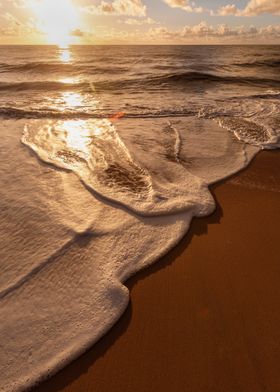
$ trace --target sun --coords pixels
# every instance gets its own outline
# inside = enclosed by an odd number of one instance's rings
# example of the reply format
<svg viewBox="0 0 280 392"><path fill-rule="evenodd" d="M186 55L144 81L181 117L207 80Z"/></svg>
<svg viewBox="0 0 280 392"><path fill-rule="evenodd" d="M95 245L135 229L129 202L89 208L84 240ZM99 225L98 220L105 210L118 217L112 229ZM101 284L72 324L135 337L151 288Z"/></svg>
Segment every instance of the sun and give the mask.
<svg viewBox="0 0 280 392"><path fill-rule="evenodd" d="M75 38L73 35L73 31L77 30L80 26L79 13L77 8L73 5L72 0L32 0L29 2L31 10L35 17L38 29L45 34L48 43L57 45L60 47L66 47L75 42Z"/></svg>

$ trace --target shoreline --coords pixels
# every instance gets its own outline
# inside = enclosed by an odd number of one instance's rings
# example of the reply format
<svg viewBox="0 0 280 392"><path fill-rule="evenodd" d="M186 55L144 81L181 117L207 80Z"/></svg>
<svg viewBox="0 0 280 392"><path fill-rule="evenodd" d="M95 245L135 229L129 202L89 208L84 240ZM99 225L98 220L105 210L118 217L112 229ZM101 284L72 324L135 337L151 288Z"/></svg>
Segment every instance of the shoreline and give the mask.
<svg viewBox="0 0 280 392"><path fill-rule="evenodd" d="M280 376L278 366L280 359L280 265L277 251L280 223L277 219L280 215L280 151L265 151L258 154L248 168L228 179L210 187L217 204L216 212L207 218L194 218L189 231L180 244L159 261L130 279L126 284L131 294L131 300L127 310L116 325L86 353L63 370L34 390L38 392L108 392L182 391L197 392L242 392L280 389Z"/></svg>

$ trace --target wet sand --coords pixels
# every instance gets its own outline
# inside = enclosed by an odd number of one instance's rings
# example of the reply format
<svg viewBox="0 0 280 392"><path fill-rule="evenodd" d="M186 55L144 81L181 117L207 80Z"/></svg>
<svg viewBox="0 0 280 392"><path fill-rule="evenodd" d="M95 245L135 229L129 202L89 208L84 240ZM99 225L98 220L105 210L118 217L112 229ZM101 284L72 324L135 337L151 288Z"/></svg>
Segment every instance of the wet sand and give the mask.
<svg viewBox="0 0 280 392"><path fill-rule="evenodd" d="M122 318L105 337L83 356L38 388L36 392L151 392L155 391L194 392L280 392L280 268L280 152L262 152L244 172L212 188L218 204L216 212L211 217L194 220L189 233L177 247L159 262L130 280L127 285L131 291L131 303Z"/></svg>

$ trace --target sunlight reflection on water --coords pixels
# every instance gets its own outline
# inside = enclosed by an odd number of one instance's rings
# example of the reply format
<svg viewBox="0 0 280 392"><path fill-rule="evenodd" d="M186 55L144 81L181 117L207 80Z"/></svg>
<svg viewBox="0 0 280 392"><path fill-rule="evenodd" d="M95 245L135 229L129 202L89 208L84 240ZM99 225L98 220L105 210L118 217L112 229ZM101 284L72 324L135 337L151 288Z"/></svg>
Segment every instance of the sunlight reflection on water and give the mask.
<svg viewBox="0 0 280 392"><path fill-rule="evenodd" d="M65 140L68 147L72 150L83 153L85 159L90 156L90 152L89 148L92 142L94 137L100 137L103 130L100 126L100 122L96 122L96 124L92 123L91 122L90 127L88 121L80 120L68 120L61 123L61 132L65 134Z"/></svg>
<svg viewBox="0 0 280 392"><path fill-rule="evenodd" d="M60 48L59 55L59 60L64 63L69 63L72 59L72 53L70 47L66 47L64 48Z"/></svg>
<svg viewBox="0 0 280 392"><path fill-rule="evenodd" d="M89 108L94 110L100 107L100 101L92 94L86 94L80 91L71 91L61 92L59 97L53 99L52 106L57 110L61 112L68 110L76 110L80 109L83 113ZM58 54L58 58L61 63L69 63L72 61L73 53L71 47L67 46L69 47L64 48L60 48ZM78 76L74 76L69 77L65 76L65 77L59 79L59 82L62 83L75 86L75 90L76 90L77 86L81 81ZM94 92L94 87L92 83L89 83L93 94Z"/></svg>
<svg viewBox="0 0 280 392"><path fill-rule="evenodd" d="M53 144L43 148L57 150L55 154L58 159L63 161L69 167L80 165L80 158L88 161L95 160L96 156L102 157L109 145L118 153L121 142L116 135L113 123L122 117L125 113L119 113L107 119L97 119L93 118L86 120L78 119L80 114L87 113L87 111L93 112L101 107L101 103L99 98L96 94L93 83L88 80L89 91L84 91L79 75L74 75L68 76L65 74L57 80L60 82L67 85L67 91L62 91L55 97L49 100L49 105L55 109L67 115L68 111L77 115L77 119L67 120L62 120L48 127L48 129L41 129L40 135L44 141L44 132L48 137L48 144ZM60 64L71 63L73 55L73 50L70 46L66 48L59 48L58 57Z"/></svg>
<svg viewBox="0 0 280 392"><path fill-rule="evenodd" d="M84 102L83 103L83 98L81 94L77 93L70 92L66 92L62 94L62 96L63 104L65 105L64 108L62 106L62 111L65 107L70 108L75 108L82 107Z"/></svg>

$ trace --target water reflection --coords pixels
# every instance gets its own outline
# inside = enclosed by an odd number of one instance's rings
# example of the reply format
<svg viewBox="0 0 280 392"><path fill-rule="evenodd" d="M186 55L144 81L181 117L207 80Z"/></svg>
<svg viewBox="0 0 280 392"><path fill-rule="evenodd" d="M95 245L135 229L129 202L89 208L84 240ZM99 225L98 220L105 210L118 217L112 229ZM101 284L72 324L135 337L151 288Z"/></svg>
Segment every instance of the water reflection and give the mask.
<svg viewBox="0 0 280 392"><path fill-rule="evenodd" d="M25 127L22 142L34 150L42 160L55 166L69 170L77 174L86 186L108 199L113 200L128 206L135 204L135 210L141 198L145 199L147 204L152 196L152 183L148 172L134 161L127 147L118 134L115 123L124 116L124 112L119 112L109 118L101 118L101 104L98 95L90 81L87 81L83 72L75 62L63 67L71 57L71 48L60 50L60 61L61 67L57 67L58 71L55 76L58 88L51 91L48 96L44 98L44 105L47 110L53 111L57 120L53 119L39 125L34 123Z"/></svg>
<svg viewBox="0 0 280 392"><path fill-rule="evenodd" d="M70 84L74 84L78 82L78 79L76 78L70 77L66 77L68 78L63 78L59 80L61 83Z"/></svg>
<svg viewBox="0 0 280 392"><path fill-rule="evenodd" d="M77 108L81 108L84 106L84 102L82 94L70 92L66 92L62 94L62 100L64 107L62 107L62 111L64 108L71 109Z"/></svg>
<svg viewBox="0 0 280 392"><path fill-rule="evenodd" d="M79 85L82 79L85 83L85 80L78 75L77 76L72 74L71 76L66 75L63 77L58 79L59 82L64 84L69 85L69 91L64 91L59 93L59 95L52 99L52 107L61 112L73 111L77 111L77 114L81 113L85 113L90 110L96 110L99 106L99 101L95 95L93 86L91 86L92 93L88 93L83 92ZM59 61L63 64L72 62L73 58L73 53L71 47L66 47L64 48L59 48L58 57ZM73 85L73 89L71 91L71 85Z"/></svg>
<svg viewBox="0 0 280 392"><path fill-rule="evenodd" d="M93 159L104 154L103 149L107 150L107 145L111 143L111 148L116 149L117 155L117 145L121 142L115 143L115 135L112 126L112 122L108 119L101 119L81 120L86 113L86 118L94 114L101 107L99 98L96 95L95 88L89 80L87 85L84 75L76 73L75 63L65 67L66 73L57 80L65 85L65 91L61 91L53 97L51 105L58 111L67 116L75 117L75 119L70 119L62 120L56 123L54 132L54 124L47 132L50 142L52 139L52 147L55 151L56 158L70 169L72 165L76 166L81 164L81 159L86 161L88 166ZM72 63L73 48L69 47L63 49L59 48L59 60L61 64ZM105 143L101 148L100 143ZM43 133L41 138L44 139Z"/></svg>
<svg viewBox="0 0 280 392"><path fill-rule="evenodd" d="M90 155L90 146L94 137L100 136L102 132L102 128L104 129L104 124L100 123L101 122L92 123L82 120L68 120L60 123L60 130L61 134L65 136L65 143L69 150L76 151L79 155L85 159L88 159Z"/></svg>
<svg viewBox="0 0 280 392"><path fill-rule="evenodd" d="M70 47L61 48L60 46L59 56L59 60L63 63L70 63L72 59L72 53Z"/></svg>
<svg viewBox="0 0 280 392"><path fill-rule="evenodd" d="M22 142L27 145L35 151L41 159L58 167L70 170L77 174L88 187L109 198L128 205L136 203L142 197L148 200L151 195L152 186L151 179L148 173L134 161L129 151L126 146L120 138L113 124L107 119L94 119L92 120L76 120L52 121L39 127L32 124L25 127Z"/></svg>

